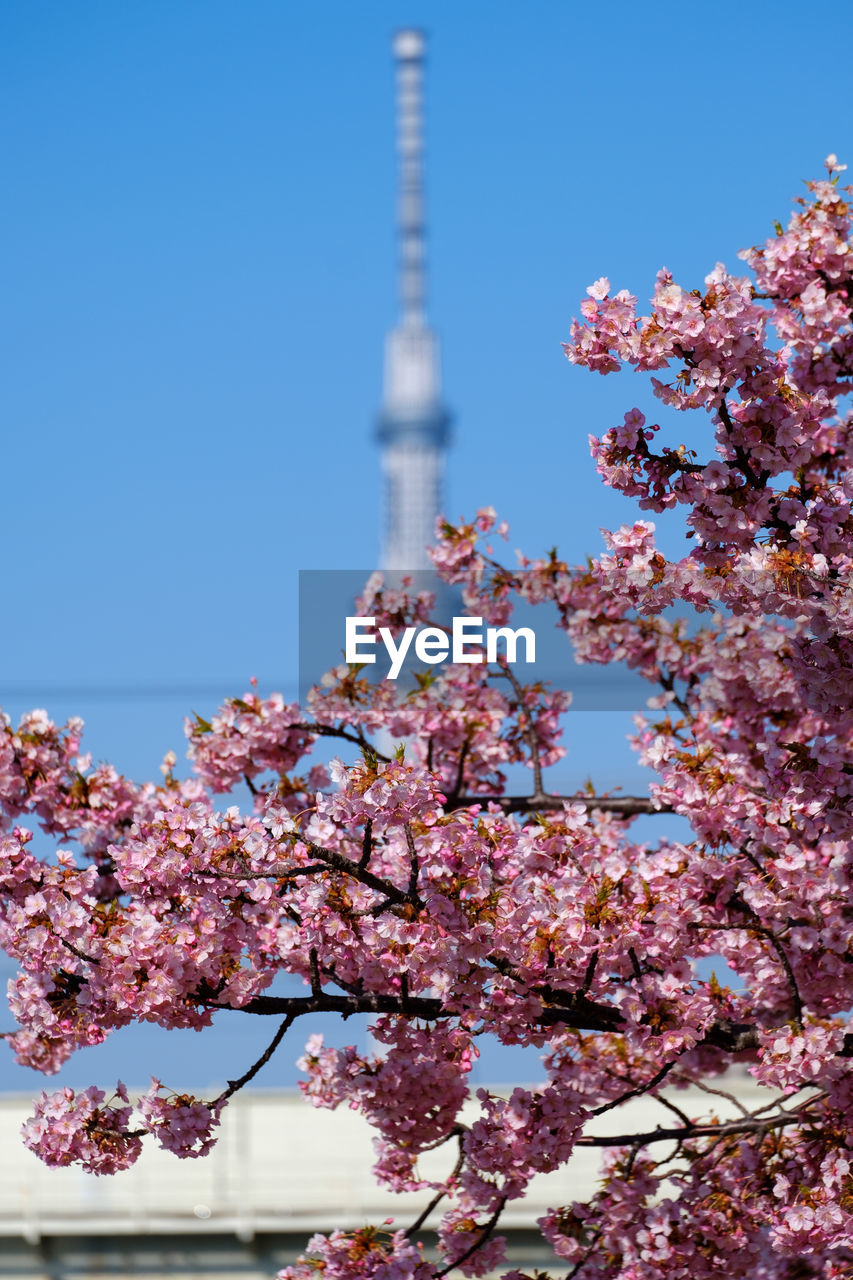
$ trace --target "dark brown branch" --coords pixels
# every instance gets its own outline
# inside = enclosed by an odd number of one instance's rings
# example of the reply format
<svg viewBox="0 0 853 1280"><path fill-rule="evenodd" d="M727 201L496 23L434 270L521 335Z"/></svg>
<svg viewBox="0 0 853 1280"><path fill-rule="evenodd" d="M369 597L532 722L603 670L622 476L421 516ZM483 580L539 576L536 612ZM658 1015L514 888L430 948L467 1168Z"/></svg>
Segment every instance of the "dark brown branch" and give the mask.
<svg viewBox="0 0 853 1280"><path fill-rule="evenodd" d="M251 1080L271 1058L296 1016L288 1014L284 1019L270 1043L257 1061L238 1079L234 1081L228 1081L226 1089L217 1098L212 1105L214 1107L221 1106L235 1093Z"/></svg>
<svg viewBox="0 0 853 1280"><path fill-rule="evenodd" d="M543 777L539 746L535 724L530 711L524 704L524 689L508 663L501 665L495 676L502 676L509 681L516 696L518 710L519 726L529 750L533 773L533 781L534 797L540 797L544 795Z"/></svg>
<svg viewBox="0 0 853 1280"><path fill-rule="evenodd" d="M250 880L271 878L287 882L301 876L307 876L328 872L329 868L326 863L298 867L285 867L278 865L257 869L246 868L242 870L232 871L217 871L200 869L191 871L192 877L231 880Z"/></svg>
<svg viewBox="0 0 853 1280"><path fill-rule="evenodd" d="M60 937L59 940L64 947L78 958L86 962L97 966L101 961L97 958L91 956L79 949L73 944L66 939Z"/></svg>
<svg viewBox="0 0 853 1280"><path fill-rule="evenodd" d="M316 948L311 948L309 954L310 976L311 983L312 997L316 999L322 998L323 990L322 986L318 956Z"/></svg>
<svg viewBox="0 0 853 1280"><path fill-rule="evenodd" d="M269 1016L286 1015L294 1017L321 1012L339 1013L345 1017L360 1013L379 1013L404 1014L401 998L395 994L357 993L342 995L324 990L320 996L287 997L269 996L257 996L241 1006L230 1006L208 1001L203 1002L209 1008ZM407 1002L407 1016L433 1021L439 1018L457 1016L453 1011L445 1009L439 999L434 997L409 996Z"/></svg>
<svg viewBox="0 0 853 1280"><path fill-rule="evenodd" d="M596 1117L620 1106L630 1099L647 1093L658 1086L675 1065L675 1059L660 1069L650 1080L643 1084L632 1088L616 1098L594 1109L591 1114Z"/></svg>
<svg viewBox="0 0 853 1280"><path fill-rule="evenodd" d="M679 1119L684 1126L690 1126L693 1122L687 1114L679 1107L670 1100L659 1094L655 1094L658 1103L671 1112ZM746 1115L745 1110L742 1114Z"/></svg>
<svg viewBox="0 0 853 1280"><path fill-rule="evenodd" d="M484 1244L495 1227L505 1206L507 1197L503 1196L500 1200L496 1209L491 1217L482 1229L480 1235L470 1247L451 1263L434 1273L435 1280L439 1280L468 1259Z"/></svg>
<svg viewBox="0 0 853 1280"><path fill-rule="evenodd" d="M718 1096L726 1100L739 1111L744 1118L748 1118L749 1114L747 1110L734 1094L716 1087L710 1086L703 1082L688 1075L679 1074L676 1078L682 1082L698 1089L710 1095ZM767 1105L769 1106L775 1105L775 1101Z"/></svg>
<svg viewBox="0 0 853 1280"><path fill-rule="evenodd" d="M391 758L377 750L361 732L349 733L344 729L335 726L304 722L298 722L287 726L288 730L301 730L316 736L334 737L351 743L369 751L380 762L389 763Z"/></svg>
<svg viewBox="0 0 853 1280"><path fill-rule="evenodd" d="M397 905L409 905L421 910L424 904L420 899L373 874L364 866L349 859L337 851L317 845L304 837L297 837L298 841L306 847L316 857L384 896L388 901Z"/></svg>
<svg viewBox="0 0 853 1280"><path fill-rule="evenodd" d="M353 983L339 977L335 968L334 964L321 965L321 971L343 990L354 995L359 996L363 993L363 984L359 979L359 983Z"/></svg>
<svg viewBox="0 0 853 1280"><path fill-rule="evenodd" d="M209 1008L269 1016L284 1015L294 1018L305 1014L325 1012L340 1013L344 1018L361 1013L386 1013L429 1021L460 1016L460 1011L445 1007L439 998L407 995L405 999L395 994L359 993L338 995L324 990L320 996L290 997L258 996L241 1006L222 1005L210 1000L199 1001ZM532 992L547 998L565 1000L562 1005L545 1005L535 1019L539 1026L564 1026L580 1030L618 1032L625 1021L618 1010L610 1005L594 1003L581 996L544 989ZM709 1028L700 1044L733 1054L754 1050L760 1044L757 1024L742 1024L720 1019ZM853 1033L847 1033L838 1057L853 1058ZM638 1093L656 1087L654 1078Z"/></svg>
<svg viewBox="0 0 853 1280"><path fill-rule="evenodd" d="M368 869L373 848L372 835L372 819L368 817L365 822L362 845L362 854L358 865L360 870Z"/></svg>
<svg viewBox="0 0 853 1280"><path fill-rule="evenodd" d="M410 824L407 821L404 825L405 836L410 857L410 876L407 893L410 901L414 902L417 898L419 870L419 860Z"/></svg>
<svg viewBox="0 0 853 1280"><path fill-rule="evenodd" d="M373 1014L387 1013L429 1021L459 1016L459 1012L445 1007L439 997L370 993L340 995L323 990L320 995L297 997L256 996L242 1006L229 1006L206 1000L202 1002L207 1008L270 1016L283 1015L297 1017L305 1014L325 1012L339 1013L345 1017L361 1013ZM578 1000L575 1008L547 1006L538 1014L537 1022L544 1026L564 1025L586 1030L617 1031L623 1019L616 1008Z"/></svg>
<svg viewBox="0 0 853 1280"><path fill-rule="evenodd" d="M735 1023L727 1019L720 1019L711 1026L700 1043L731 1053L738 1053L758 1048L759 1044L758 1028L755 1024Z"/></svg>
<svg viewBox="0 0 853 1280"><path fill-rule="evenodd" d="M546 1006L538 1020L541 1024L547 1025L555 1021L551 1014L557 1015L555 1019L580 1029L592 1029L618 1031L625 1020L614 1006L597 1003L588 999L585 990L573 991L554 987L548 983L539 985L526 983L506 957L494 953L485 957L486 961L504 976L516 982L524 992L538 996Z"/></svg>
<svg viewBox="0 0 853 1280"><path fill-rule="evenodd" d="M507 796L465 795L459 796L447 805L448 810L480 805L497 804L505 813L522 812L557 811L565 805L579 804L590 810L598 810L624 816L655 814L670 814L675 812L670 805L657 805L649 797L627 796L598 796L581 793L574 795Z"/></svg>
<svg viewBox="0 0 853 1280"><path fill-rule="evenodd" d="M459 1153L453 1169L446 1182L444 1187L440 1188L425 1208L417 1218L405 1231L405 1235L410 1237L421 1228L435 1208L448 1193L450 1184L457 1178L464 1164L464 1131L460 1129L457 1134L459 1147Z"/></svg>
<svg viewBox="0 0 853 1280"><path fill-rule="evenodd" d="M682 473L695 474L701 473L707 464L687 461L685 457L674 451L667 453L656 453L648 449L648 445L643 441L645 447L638 450L644 458L667 469L670 475L675 471Z"/></svg>
<svg viewBox="0 0 853 1280"><path fill-rule="evenodd" d="M604 1226L602 1222L595 1231L585 1252L567 1274L565 1280L573 1280L580 1272L592 1255L604 1232ZM631 1151L622 1174L622 1178L627 1181L630 1176L637 1156L640 1150L640 1146L634 1146Z"/></svg>
<svg viewBox="0 0 853 1280"><path fill-rule="evenodd" d="M784 970L791 995L794 1018L798 1030L802 1031L804 1010L800 991L788 956L780 941L772 931L761 923L755 912L746 903L739 899L736 905L750 916L750 923L738 924L705 924L698 922L689 922L688 928L710 932L740 931L751 932L766 939L777 956Z"/></svg>
<svg viewBox="0 0 853 1280"><path fill-rule="evenodd" d="M469 741L467 737L461 747L458 759L456 777L454 783L448 794L446 806L449 810L454 808L463 786L464 780L464 766L469 750ZM431 754L428 753L427 768L432 771ZM431 753L432 741L430 737L429 747Z"/></svg>
<svg viewBox="0 0 853 1280"><path fill-rule="evenodd" d="M765 487L770 476L770 471L762 470L759 475L754 471L744 450L741 445L731 445L734 454L735 464L749 484L754 488L761 489ZM734 427L725 398L725 389L719 401L718 410L719 416L728 435L733 433Z"/></svg>
<svg viewBox="0 0 853 1280"><path fill-rule="evenodd" d="M704 1137L718 1137L744 1133L757 1133L805 1122L801 1117L785 1113L773 1117L739 1120L717 1124L698 1124L666 1129L660 1128L640 1134L604 1135L586 1135L577 1139L576 1145L594 1147L641 1146L660 1141L684 1141Z"/></svg>

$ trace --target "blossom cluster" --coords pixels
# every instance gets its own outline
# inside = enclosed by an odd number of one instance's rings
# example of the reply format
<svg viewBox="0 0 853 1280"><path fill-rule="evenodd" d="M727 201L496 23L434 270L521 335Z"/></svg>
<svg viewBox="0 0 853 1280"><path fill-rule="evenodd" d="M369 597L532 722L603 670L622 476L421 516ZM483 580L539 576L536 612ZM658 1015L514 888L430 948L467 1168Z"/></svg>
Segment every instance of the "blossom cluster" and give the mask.
<svg viewBox="0 0 853 1280"><path fill-rule="evenodd" d="M659 273L648 315L604 278L592 285L566 349L571 361L602 373L632 366L666 407L712 424L715 456L699 457L699 440L656 446L662 430L636 407L591 443L603 483L636 499L644 512L682 511L693 539L690 555L668 561L647 518L606 532L603 552L580 567L551 554L504 567L488 539L508 533L491 508L438 528L433 561L479 617L504 625L518 601L553 606L580 663L624 663L648 684L631 742L651 781L644 796L603 795L577 782L557 794L549 768L563 756L568 693L522 682L506 663L446 666L407 690L369 682L355 663L331 670L301 708L252 691L186 723L193 777L178 781L169 756L161 783L136 784L81 753L81 722L57 726L40 710L0 729L0 943L19 965L9 996L18 1029L6 1037L18 1060L46 1073L131 1022L203 1029L214 1019L278 1014L282 1025L251 1078L303 1013L370 1014L377 1054L310 1040L300 1061L309 1103L356 1108L376 1131L376 1176L392 1190L430 1193L438 1263L393 1223L315 1237L283 1280L306 1280L320 1270L336 1280L428 1280L452 1268L476 1277L504 1265L500 1213L584 1145L605 1150L601 1188L587 1201L553 1206L539 1226L554 1255L582 1280L728 1276L769 1280L850 1275L853 1234L853 803L853 483L850 195L831 156L826 180L812 184L787 228L745 256L752 279L716 266L698 290ZM181 1157L209 1151L231 1091L209 1101L164 1089L157 1078L133 1109L124 1088L42 1095L24 1141L46 1161L111 1173L133 1162L147 1136ZM468 1088L482 1038L542 1050L544 1080L506 1096ZM404 583L393 590L374 578L362 602L391 628L429 620L430 600ZM657 1130L600 1127L642 1093L661 1103ZM756 1110L720 1107L731 1071L748 1071L768 1092ZM27 821L57 842L54 856L36 856ZM446 1176L425 1177L421 1156L446 1151ZM526 794L509 791L509 770L528 768ZM301 981L303 995L277 995L279 977ZM339 753L330 761L309 760L321 740ZM708 1100L703 1110L676 1093L686 1086ZM637 820L659 812L654 837Z"/></svg>

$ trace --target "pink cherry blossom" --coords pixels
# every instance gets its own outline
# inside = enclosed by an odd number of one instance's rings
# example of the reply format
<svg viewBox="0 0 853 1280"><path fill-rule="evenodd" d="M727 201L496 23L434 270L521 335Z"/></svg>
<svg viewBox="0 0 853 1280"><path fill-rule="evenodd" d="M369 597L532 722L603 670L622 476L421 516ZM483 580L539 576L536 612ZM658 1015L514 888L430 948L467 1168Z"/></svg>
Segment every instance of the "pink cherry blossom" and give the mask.
<svg viewBox="0 0 853 1280"><path fill-rule="evenodd" d="M206 1155L231 1095L256 1076L303 1014L369 1014L378 1053L310 1038L299 1061L307 1103L358 1110L375 1131L375 1177L393 1192L429 1192L437 1262L395 1222L315 1236L282 1280L437 1280L452 1268L475 1277L505 1266L501 1214L584 1147L602 1150L602 1183L583 1201L554 1205L538 1225L559 1264L583 1280L847 1278L853 1266L853 596L853 450L849 398L853 368L851 190L838 185L843 166L830 154L827 178L809 184L787 227L742 255L749 277L716 263L696 288L661 268L648 307L603 277L588 289L565 350L571 362L606 375L628 366L649 381L650 397L589 437L594 465L604 484L637 502L636 518L604 533L598 555L574 567L553 551L502 565L485 539L509 529L489 505L467 520L438 522L433 561L474 615L505 626L519 603L549 606L582 664L623 663L646 683L630 741L650 781L644 795L609 794L584 784L583 744L567 734L573 782L560 792L550 770L564 755L569 692L525 681L503 662L425 670L414 691L368 680L357 666L334 667L299 707L256 689L186 721L193 777L178 781L168 754L157 782L134 783L82 750L83 723L55 724L44 709L0 724L0 944L19 966L8 992L17 1027L4 1035L17 1061L50 1075L73 1053L137 1022L203 1031L215 1019L266 1017L274 1027L267 1051L217 1098L200 1099L153 1082L143 1097L61 1089L38 1100L23 1139L45 1162L109 1173L129 1166L149 1139L182 1158ZM486 1039L540 1050L543 1079L507 1094L470 1090L471 1069ZM361 604L392 630L429 621L433 594L372 576ZM650 513L683 516L692 551L673 562L661 552ZM738 1071L767 1089L751 1111L729 1089ZM659 1113L655 1127L638 1129L625 1105L644 1094ZM446 1156L445 1172L426 1176L424 1155ZM34 825L55 848L37 854Z"/></svg>

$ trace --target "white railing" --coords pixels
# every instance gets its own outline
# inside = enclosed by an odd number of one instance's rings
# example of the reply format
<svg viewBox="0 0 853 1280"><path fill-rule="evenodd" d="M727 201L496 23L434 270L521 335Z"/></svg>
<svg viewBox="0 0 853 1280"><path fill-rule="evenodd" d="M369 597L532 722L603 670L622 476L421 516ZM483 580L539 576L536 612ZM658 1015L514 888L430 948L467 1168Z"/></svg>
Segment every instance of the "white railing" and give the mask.
<svg viewBox="0 0 853 1280"><path fill-rule="evenodd" d="M310 1233L336 1226L350 1228L391 1217L404 1227L428 1201L428 1193L396 1196L378 1186L371 1173L373 1132L360 1116L344 1107L334 1113L312 1108L296 1092L246 1093L235 1098L224 1114L219 1140L207 1158L180 1160L149 1143L135 1167L113 1177L96 1177L76 1168L50 1169L23 1147L18 1131L31 1109L31 1098L20 1095L0 1096L0 1237L19 1237L32 1243L47 1236L228 1233L245 1242L262 1233ZM595 1190L600 1153L584 1148L561 1170L536 1178L524 1200L508 1206L502 1221L510 1229L531 1228L548 1208L588 1197ZM643 1098L601 1118L595 1130L612 1134L633 1127L645 1130L668 1124L671 1117L654 1099ZM428 1154L420 1164L425 1177L444 1177L456 1154L449 1148ZM768 1096L742 1074L726 1082L748 1106ZM708 1096L688 1091L673 1094L682 1110L707 1115ZM728 1115L728 1103L714 1099L717 1114Z"/></svg>

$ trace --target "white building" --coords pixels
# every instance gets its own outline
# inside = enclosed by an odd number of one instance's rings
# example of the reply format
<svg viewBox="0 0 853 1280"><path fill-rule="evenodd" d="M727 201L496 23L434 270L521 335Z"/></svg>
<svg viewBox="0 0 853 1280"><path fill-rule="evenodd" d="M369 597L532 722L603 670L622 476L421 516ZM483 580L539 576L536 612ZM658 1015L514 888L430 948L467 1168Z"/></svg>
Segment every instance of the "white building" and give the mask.
<svg viewBox="0 0 853 1280"><path fill-rule="evenodd" d="M238 1093L225 1111L218 1142L206 1158L181 1160L149 1143L134 1168L114 1176L96 1177L77 1168L49 1169L21 1144L20 1126L33 1109L30 1095L0 1095L0 1274L7 1280L86 1280L127 1274L157 1280L181 1274L203 1280L270 1280L278 1269L297 1258L313 1232L355 1228L392 1217L401 1228L411 1223L430 1199L427 1193L396 1196L378 1186L371 1173L373 1131L361 1117L344 1106L334 1113L313 1108L296 1091ZM507 1205L499 1231L508 1238L509 1266L528 1271L553 1267L556 1261L536 1229L536 1220L550 1208L589 1198L596 1190L600 1152L589 1148L578 1151L566 1167L535 1179L525 1199ZM599 1134L650 1130L671 1125L673 1115L652 1098L640 1098L602 1117L588 1128ZM772 1096L744 1073L729 1078L727 1084L751 1110ZM672 1091L673 1100L688 1114L708 1115L710 1098L699 1090ZM449 1148L425 1155L420 1167L427 1177L446 1177L455 1155ZM723 1098L714 1098L713 1109L724 1119L736 1114ZM463 1119L476 1119L477 1103Z"/></svg>

